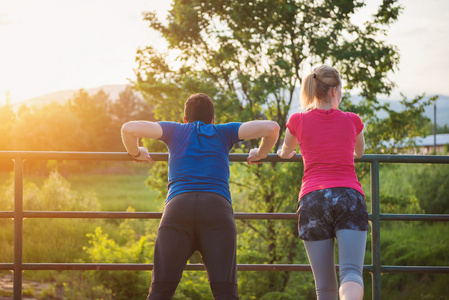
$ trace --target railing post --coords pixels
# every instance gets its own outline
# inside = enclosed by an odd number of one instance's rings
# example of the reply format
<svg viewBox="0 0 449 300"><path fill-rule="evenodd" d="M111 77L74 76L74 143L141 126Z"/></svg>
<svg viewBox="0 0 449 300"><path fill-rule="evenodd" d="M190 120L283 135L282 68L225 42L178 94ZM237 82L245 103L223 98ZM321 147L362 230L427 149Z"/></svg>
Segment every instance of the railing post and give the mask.
<svg viewBox="0 0 449 300"><path fill-rule="evenodd" d="M23 236L22 238L23 232L23 159L19 157L14 160L15 165L14 166L15 183L14 186L15 191L14 195L14 276L13 291L14 299L18 300L22 299L22 270Z"/></svg>
<svg viewBox="0 0 449 300"><path fill-rule="evenodd" d="M371 231L372 235L371 240L371 249L373 273L372 274L372 296L373 300L381 300L381 273L380 250L380 203L379 190L380 192L379 183L379 160L374 160L371 164L371 211L372 215L371 226Z"/></svg>

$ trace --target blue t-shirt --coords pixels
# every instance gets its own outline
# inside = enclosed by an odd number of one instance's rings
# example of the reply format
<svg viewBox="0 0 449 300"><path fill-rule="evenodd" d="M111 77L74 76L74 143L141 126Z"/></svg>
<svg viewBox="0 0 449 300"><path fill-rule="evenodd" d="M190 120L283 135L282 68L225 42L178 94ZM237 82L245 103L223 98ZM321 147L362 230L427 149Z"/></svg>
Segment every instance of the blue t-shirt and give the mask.
<svg viewBox="0 0 449 300"><path fill-rule="evenodd" d="M187 192L213 192L225 196L231 203L231 197L229 187L229 179L230 175L229 164L229 152L235 143L239 142L238 131L241 123L237 122L217 125L211 124L205 124L201 121L197 121L192 123L158 122L162 126L163 133L160 139L167 145L169 152L168 193L166 202L176 195Z"/></svg>

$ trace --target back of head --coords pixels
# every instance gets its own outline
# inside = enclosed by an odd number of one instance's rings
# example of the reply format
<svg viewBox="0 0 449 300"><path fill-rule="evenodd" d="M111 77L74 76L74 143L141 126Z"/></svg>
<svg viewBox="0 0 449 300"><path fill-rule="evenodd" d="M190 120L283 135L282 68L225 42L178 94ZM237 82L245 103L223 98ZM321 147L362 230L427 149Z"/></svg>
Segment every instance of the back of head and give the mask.
<svg viewBox="0 0 449 300"><path fill-rule="evenodd" d="M192 123L196 121L201 121L206 124L210 124L213 120L215 115L214 105L212 99L207 95L202 93L198 93L190 96L185 103L184 113L187 122Z"/></svg>
<svg viewBox="0 0 449 300"><path fill-rule="evenodd" d="M339 73L335 68L326 65L322 65L314 69L312 73L307 75L302 83L301 88L300 104L303 110L309 110L315 106L315 101L324 102L330 101L329 93L328 93L331 88L341 86L341 81Z"/></svg>

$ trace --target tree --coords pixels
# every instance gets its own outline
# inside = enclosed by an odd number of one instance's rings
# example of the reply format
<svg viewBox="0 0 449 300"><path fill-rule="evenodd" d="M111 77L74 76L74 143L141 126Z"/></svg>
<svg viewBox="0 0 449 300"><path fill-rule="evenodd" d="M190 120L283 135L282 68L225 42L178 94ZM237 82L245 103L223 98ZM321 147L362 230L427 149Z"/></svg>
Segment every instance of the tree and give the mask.
<svg viewBox="0 0 449 300"><path fill-rule="evenodd" d="M81 122L80 129L84 134L82 138L78 142L78 151L107 151L112 146L109 138L112 133L111 126L111 120L108 115L109 96L101 89L96 95L91 96L85 90L80 89L78 93L74 94L73 98L69 100L68 106L70 111L75 114Z"/></svg>
<svg viewBox="0 0 449 300"><path fill-rule="evenodd" d="M278 122L283 133L293 104L298 101L298 86L314 66L324 63L335 66L341 73L346 91L344 108L361 114L368 127L368 139L376 139L380 134L374 125L380 121L375 114L381 109L391 111L388 106L381 105L377 99L377 94L389 94L395 85L386 76L397 68L399 57L397 49L383 40L389 25L397 20L402 8L395 0L384 0L362 25L354 24L353 18L365 5L365 1L347 0L340 1L260 0L203 0L175 0L165 23L158 20L155 13L149 12L144 15L152 29L158 31L169 44L167 52L162 53L149 46L138 51L135 87L153 107L156 119L182 121L183 101L192 93L205 92L215 100L217 122L242 121L267 118ZM248 206L262 212L291 211L296 207L296 198L303 169L294 164L265 164L256 166L235 166L231 179L238 178L239 183L246 191ZM245 223L242 229L246 238L245 243L239 241L240 245L249 243L259 254L255 261L267 263L292 263L304 258L304 252L298 252L298 239L292 235L284 234L295 230L293 225L280 225L273 221L267 221L265 225ZM287 289L290 274L273 272L252 281L248 293L256 293L256 298L269 297L294 297L295 289ZM363 100L357 105L350 103L349 91L359 90ZM149 179L150 183L156 182L161 191L166 188L160 176L152 175ZM175 62L168 60L170 51L178 56ZM152 170L154 175L158 168L163 176L167 175L161 166ZM402 122L413 122L400 115ZM281 291L281 295L273 295L273 291ZM421 103L418 98L416 105Z"/></svg>
<svg viewBox="0 0 449 300"><path fill-rule="evenodd" d="M11 134L11 130L15 124L15 120L16 116L7 98L6 104L0 107L0 121L1 119L0 128L0 150L6 151L8 150L12 150L13 145L12 147L13 135ZM0 160L0 170L11 170L13 166L12 161Z"/></svg>
<svg viewBox="0 0 449 300"><path fill-rule="evenodd" d="M121 125L128 121L135 120L154 120L153 116L152 109L151 105L143 100L142 98L135 94L128 85L123 91L119 93L119 98L111 102L109 106L109 114L117 123Z"/></svg>
<svg viewBox="0 0 449 300"><path fill-rule="evenodd" d="M119 98L109 104L108 109L108 114L112 122L109 131L114 134L110 137L114 140L113 144L117 146L112 150L123 151L123 148L120 133L121 126L126 122L134 120L154 120L153 112L152 106L136 94L128 85L123 91L119 93Z"/></svg>
<svg viewBox="0 0 449 300"><path fill-rule="evenodd" d="M40 107L34 107L30 108L23 106L20 110L15 125L12 129L12 133L16 138L13 144L14 150L23 151L52 151L77 150L77 144L82 134L79 130L80 124L79 119L74 114L67 110L67 106L56 103L51 103Z"/></svg>
<svg viewBox="0 0 449 300"><path fill-rule="evenodd" d="M12 127L15 120L15 114L10 104L6 104L0 107L0 120L2 120L1 124L0 125L0 148L3 150L7 150L11 149L11 135L10 131Z"/></svg>

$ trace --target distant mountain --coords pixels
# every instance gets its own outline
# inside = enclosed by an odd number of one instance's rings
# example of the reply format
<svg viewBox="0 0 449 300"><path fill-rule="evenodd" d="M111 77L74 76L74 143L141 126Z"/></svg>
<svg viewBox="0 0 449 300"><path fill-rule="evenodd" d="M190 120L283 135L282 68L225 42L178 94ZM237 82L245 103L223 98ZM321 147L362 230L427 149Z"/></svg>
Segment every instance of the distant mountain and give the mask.
<svg viewBox="0 0 449 300"><path fill-rule="evenodd" d="M37 105L40 106L54 102L63 103L72 98L74 94L78 93L79 90L66 90L52 93L37 97L22 101L13 105L16 110L22 105L33 106ZM449 126L449 96L440 95L436 103L437 121L438 125L443 126L446 124ZM85 89L90 95L94 95L101 89L108 94L110 99L114 100L118 99L119 93L125 89L128 85L124 84L119 84L117 85L106 85L95 88ZM399 100L390 100L380 99L379 101L382 103L388 102L393 110L399 111L402 109ZM425 115L433 121L434 117L434 109L433 105L426 108ZM292 104L291 113L298 111L299 105L297 100ZM360 97L352 97L351 100L356 103L360 101ZM382 118L386 117L386 112L379 112L379 117Z"/></svg>
<svg viewBox="0 0 449 300"><path fill-rule="evenodd" d="M436 114L437 124L440 126L444 126L445 124L449 126L449 96L439 95L439 96L436 102ZM390 108L396 111L400 111L403 109L400 103L399 99L395 100L379 99L380 104L386 103L390 103ZM424 113L426 117L428 117L433 123L434 117L434 106L432 105L426 108ZM292 109L289 111L292 113L299 111L299 104L297 100L296 102L292 104ZM350 98L353 103L361 102L361 97L355 96ZM387 117L387 113L385 111L381 111L377 114L379 118L383 118ZM426 98L430 98L428 95Z"/></svg>
<svg viewBox="0 0 449 300"><path fill-rule="evenodd" d="M13 104L13 108L18 109L20 106L25 105L30 107L33 106L40 106L55 102L58 103L64 103L66 102L79 92L79 89L69 90L59 91L29 99ZM107 94L109 94L109 99L114 100L118 99L119 93L123 91L129 85L123 84L116 85L106 85L94 88L84 89L89 95L93 95L97 94L101 89Z"/></svg>
<svg viewBox="0 0 449 300"><path fill-rule="evenodd" d="M436 120L438 125L442 126L447 125L449 126L449 96L439 95L439 96L436 102ZM398 100L382 100L381 98L380 103L386 103L384 102L390 103L390 108L396 111L401 111L403 108ZM426 107L424 115L429 118L433 123L434 119L434 106L432 105L427 107ZM380 112L379 115L380 118L383 118L387 116L386 112ZM425 98L430 98L429 96Z"/></svg>

